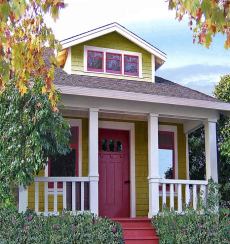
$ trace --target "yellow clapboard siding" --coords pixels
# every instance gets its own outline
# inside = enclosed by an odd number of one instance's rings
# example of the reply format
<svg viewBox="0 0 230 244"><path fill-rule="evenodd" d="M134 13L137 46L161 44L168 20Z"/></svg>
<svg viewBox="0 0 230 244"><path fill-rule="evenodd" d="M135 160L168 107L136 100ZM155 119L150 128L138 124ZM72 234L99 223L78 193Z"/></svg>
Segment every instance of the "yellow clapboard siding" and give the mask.
<svg viewBox="0 0 230 244"><path fill-rule="evenodd" d="M152 79L151 60L151 54L146 51L130 41L126 38L115 32L113 32L88 41L77 45L72 47L71 46L71 50L72 70L76 71L80 71L84 72L84 66L83 62L84 58L84 45L89 46L93 46L97 47L128 51L141 53L142 55L142 63L143 77L142 79L146 81L151 81ZM94 73L96 74L94 75L106 77L124 78L124 76L105 74ZM132 79L134 79L132 77L128 78L128 77L125 78Z"/></svg>

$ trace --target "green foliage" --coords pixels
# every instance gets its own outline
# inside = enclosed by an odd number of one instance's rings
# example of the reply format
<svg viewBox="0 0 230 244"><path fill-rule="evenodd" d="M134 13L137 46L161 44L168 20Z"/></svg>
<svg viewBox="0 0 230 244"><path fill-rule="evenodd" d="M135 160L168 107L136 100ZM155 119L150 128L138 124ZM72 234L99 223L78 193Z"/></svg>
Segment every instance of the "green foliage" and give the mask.
<svg viewBox="0 0 230 244"><path fill-rule="evenodd" d="M41 215L37 216L34 212L28 211L24 214L18 213L16 209L8 208L0 208L0 244L16 244L20 243L29 244L69 244L73 243L82 244L123 244L122 233L120 225L111 221L111 220L93 216L92 214L86 213L76 215L72 215L68 213L63 213L58 216L52 216L46 217Z"/></svg>
<svg viewBox="0 0 230 244"><path fill-rule="evenodd" d="M205 140L204 127L202 127L189 134L189 139L188 137L189 143L189 169L190 179L193 180L203 180L205 177Z"/></svg>
<svg viewBox="0 0 230 244"><path fill-rule="evenodd" d="M230 157L230 120L228 117L224 116L222 116L220 122L220 149L221 155L225 156L226 157ZM230 75L222 76L220 82L216 85L214 93L217 98L225 102L230 102Z"/></svg>
<svg viewBox="0 0 230 244"><path fill-rule="evenodd" d="M158 235L160 236L160 244L202 244L224 244L230 242L230 213L229 209L219 209L219 211L216 211L216 205L218 201L217 190L216 186L212 183L209 183L209 194L206 207L203 207L201 203L198 212L190 208L186 208L184 214L179 214L174 211L169 211L168 209L164 209L163 213L160 214L153 218L153 225L156 227Z"/></svg>
<svg viewBox="0 0 230 244"><path fill-rule="evenodd" d="M222 114L218 122L218 130L217 134L218 139L219 159L219 182L221 185L221 191L223 198L226 202L230 202L230 147L230 118ZM214 92L216 98L225 102L230 102L230 75L226 75L221 77L220 81L216 86Z"/></svg>
<svg viewBox="0 0 230 244"><path fill-rule="evenodd" d="M201 180L205 179L205 165L206 167L205 160L205 135L204 126L189 134L189 159L190 179L195 180ZM220 185L220 192L222 196L222 201L229 205L228 202L230 202L230 157L226 156L221 153L221 146L223 142L221 136L221 131L225 123L226 117L222 115L219 120L217 125L217 129L218 159L218 181Z"/></svg>
<svg viewBox="0 0 230 244"><path fill-rule="evenodd" d="M217 33L221 33L226 37L224 45L225 48L230 48L230 0L168 0L169 4L169 9L172 9L176 11L176 17L180 22L184 16L187 16L189 20L189 26L193 33L194 40L193 41L203 45L210 48L213 39Z"/></svg>
<svg viewBox="0 0 230 244"><path fill-rule="evenodd" d="M230 102L230 75L224 75L226 76L222 76L219 82L216 86L214 92L215 97L225 102Z"/></svg>
<svg viewBox="0 0 230 244"><path fill-rule="evenodd" d="M69 150L69 142L70 132L68 123L64 119L58 111L54 111L47 94L42 94L41 90L43 85L42 80L36 80L30 90L22 96L16 87L13 81L7 86L4 92L0 94L0 183L0 203L9 201L12 195L12 189L20 184L27 185L31 183L34 177L46 164L49 156L60 154L66 154Z"/></svg>

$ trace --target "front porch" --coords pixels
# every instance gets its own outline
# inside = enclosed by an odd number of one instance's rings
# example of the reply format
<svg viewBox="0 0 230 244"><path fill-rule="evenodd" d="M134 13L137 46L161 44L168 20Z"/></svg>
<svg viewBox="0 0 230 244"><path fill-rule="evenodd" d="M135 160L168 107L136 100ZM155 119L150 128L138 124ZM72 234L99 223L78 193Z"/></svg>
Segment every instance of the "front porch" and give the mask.
<svg viewBox="0 0 230 244"><path fill-rule="evenodd" d="M127 217L146 216L151 217L161 211L164 204L181 213L185 205L189 205L196 209L199 197L205 199L207 191L207 180L211 178L217 181L216 135L216 121L206 119L179 116L175 117L151 113L142 113L138 114L130 112L123 113L119 112L110 112L92 108L87 109L67 110L63 111L64 116L70 120L71 126L78 128L77 145L75 149L78 163L75 175L69 176L53 176L48 166L35 179L34 184L26 189L20 186L19 195L19 212L25 211L29 207L39 213L50 214L57 214L61 211L66 210L76 213L80 211L89 211L95 214L110 217ZM202 124L205 124L206 140L206 181L189 180L188 141L188 133ZM168 179L162 176L163 165L167 163L163 155L171 155L172 161L168 162L172 166ZM115 207L120 203L120 208L127 208L121 213L128 216L120 216ZM121 131L126 131L128 136L128 142L123 141ZM119 171L123 173L128 168L126 175L119 178ZM103 130L111 132L107 138L106 134L102 134ZM118 168L127 161L127 168ZM114 138L114 145L110 144L110 137ZM106 165L112 161L116 163L112 166ZM168 143L172 134L173 144ZM114 216L108 216L113 208ZM122 196L119 203L117 202L118 196ZM128 158L123 154L127 151ZM103 147L106 140L106 149ZM110 172L108 166L113 168ZM111 172L117 172L114 176ZM106 167L107 172L103 171Z"/></svg>

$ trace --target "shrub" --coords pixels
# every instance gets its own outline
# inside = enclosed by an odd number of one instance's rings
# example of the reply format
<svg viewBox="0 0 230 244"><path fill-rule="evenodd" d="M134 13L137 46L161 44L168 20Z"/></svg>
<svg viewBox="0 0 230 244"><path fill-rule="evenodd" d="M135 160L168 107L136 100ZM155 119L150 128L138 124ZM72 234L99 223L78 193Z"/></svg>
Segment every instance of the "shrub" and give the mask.
<svg viewBox="0 0 230 244"><path fill-rule="evenodd" d="M206 244L221 244L230 243L230 210L226 208L220 208L218 212L216 207L221 197L216 193L218 192L214 183L210 182L208 188L209 192L205 206L200 202L196 211L189 207L185 209L183 214L180 214L174 211L170 211L169 209L165 208L162 213L159 214L153 218L152 222L155 227L160 238L160 244L200 244L198 243Z"/></svg>
<svg viewBox="0 0 230 244"><path fill-rule="evenodd" d="M122 232L120 225L104 218L96 217L89 213L84 213L76 215L72 215L69 213L63 213L58 216L48 216L38 215L32 211L28 211L24 214L16 212L17 210L10 208L0 208L0 243L3 244L43 244L68 244L72 243L83 244L104 244L111 243L118 244L123 243Z"/></svg>
<svg viewBox="0 0 230 244"><path fill-rule="evenodd" d="M178 214L174 211L164 211L162 215L158 215L153 219L153 223L157 230L157 232L160 237L160 243L169 244L176 244L181 243L192 244L196 244L200 243L205 244L211 244L230 243L230 219L228 214L228 210L221 210L220 214L208 212L201 214L197 212L189 209L182 215Z"/></svg>

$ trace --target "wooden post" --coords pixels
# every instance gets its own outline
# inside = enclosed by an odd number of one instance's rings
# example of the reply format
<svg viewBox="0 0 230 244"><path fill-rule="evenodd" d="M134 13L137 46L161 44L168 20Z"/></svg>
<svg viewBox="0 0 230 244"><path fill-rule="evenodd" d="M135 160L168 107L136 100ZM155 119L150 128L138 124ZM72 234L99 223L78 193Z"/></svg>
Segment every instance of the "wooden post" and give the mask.
<svg viewBox="0 0 230 244"><path fill-rule="evenodd" d="M149 211L148 215L150 219L153 215L156 215L159 211L159 165L158 144L158 115L154 114L149 114L148 121L148 166L149 194Z"/></svg>
<svg viewBox="0 0 230 244"><path fill-rule="evenodd" d="M217 151L216 132L216 120L215 122L211 121L206 121L205 124L205 146L206 166L206 180L213 179L214 182L218 182L218 177L217 158Z"/></svg>
<svg viewBox="0 0 230 244"><path fill-rule="evenodd" d="M21 213L26 211L28 207L28 189L23 187L22 184L19 188L19 212Z"/></svg>
<svg viewBox="0 0 230 244"><path fill-rule="evenodd" d="M99 172L98 169L98 111L100 111L96 108L90 108L89 111L89 169L90 189L90 211L95 214L98 215L99 206L98 191Z"/></svg>

